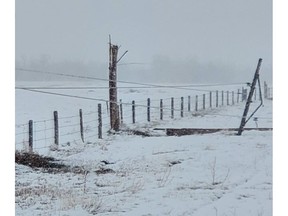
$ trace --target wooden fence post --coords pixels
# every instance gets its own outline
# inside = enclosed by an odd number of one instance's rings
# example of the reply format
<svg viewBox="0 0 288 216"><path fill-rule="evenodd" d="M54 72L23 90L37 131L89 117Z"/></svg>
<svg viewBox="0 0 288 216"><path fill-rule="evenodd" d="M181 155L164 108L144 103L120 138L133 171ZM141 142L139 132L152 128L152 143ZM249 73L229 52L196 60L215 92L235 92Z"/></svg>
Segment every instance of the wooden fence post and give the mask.
<svg viewBox="0 0 288 216"><path fill-rule="evenodd" d="M29 126L29 144L28 149L29 153L32 153L33 151L33 120L29 120L29 124L28 122Z"/></svg>
<svg viewBox="0 0 288 216"><path fill-rule="evenodd" d="M160 99L160 120L163 120L163 99Z"/></svg>
<svg viewBox="0 0 288 216"><path fill-rule="evenodd" d="M174 99L172 96L171 101L171 117L173 120L174 116Z"/></svg>
<svg viewBox="0 0 288 216"><path fill-rule="evenodd" d="M234 98L234 91L232 91L232 105L236 104L235 103Z"/></svg>
<svg viewBox="0 0 288 216"><path fill-rule="evenodd" d="M191 110L191 96L188 96L188 112L192 111Z"/></svg>
<svg viewBox="0 0 288 216"><path fill-rule="evenodd" d="M117 118L119 119L117 119L119 127L120 129L120 122L121 124L120 119L120 105L118 104L116 105L117 111Z"/></svg>
<svg viewBox="0 0 288 216"><path fill-rule="evenodd" d="M203 94L203 110L205 110L205 102L206 104L205 99L205 94Z"/></svg>
<svg viewBox="0 0 288 216"><path fill-rule="evenodd" d="M102 139L102 114L101 103L99 103L98 106L98 139Z"/></svg>
<svg viewBox="0 0 288 216"><path fill-rule="evenodd" d="M237 103L239 103L240 90L238 88L237 93Z"/></svg>
<svg viewBox="0 0 288 216"><path fill-rule="evenodd" d="M264 83L264 98L267 99L268 97L268 91L267 90L268 86L265 80Z"/></svg>
<svg viewBox="0 0 288 216"><path fill-rule="evenodd" d="M247 100L247 89L244 89L242 86L242 102Z"/></svg>
<svg viewBox="0 0 288 216"><path fill-rule="evenodd" d="M273 98L273 87L268 87L268 98Z"/></svg>
<svg viewBox="0 0 288 216"><path fill-rule="evenodd" d="M120 122L122 126L123 122L123 108L122 99L119 100L120 104L119 107L120 105Z"/></svg>
<svg viewBox="0 0 288 216"><path fill-rule="evenodd" d="M107 100L106 103L107 114L109 117L110 118L109 106L109 102Z"/></svg>
<svg viewBox="0 0 288 216"><path fill-rule="evenodd" d="M209 95L209 99L210 103L209 104L211 109L212 107L212 92L210 91Z"/></svg>
<svg viewBox="0 0 288 216"><path fill-rule="evenodd" d="M58 117L58 112L56 111L54 111L54 143L58 148L59 144L59 132Z"/></svg>
<svg viewBox="0 0 288 216"><path fill-rule="evenodd" d="M227 96L227 107L229 104L229 91L226 92Z"/></svg>
<svg viewBox="0 0 288 216"><path fill-rule="evenodd" d="M222 98L222 106L224 106L224 91L222 89L222 96L221 94Z"/></svg>
<svg viewBox="0 0 288 216"><path fill-rule="evenodd" d="M150 108L151 102L149 97L147 100L147 121L150 122Z"/></svg>
<svg viewBox="0 0 288 216"><path fill-rule="evenodd" d="M195 111L198 111L198 95L196 95L195 102Z"/></svg>
<svg viewBox="0 0 288 216"><path fill-rule="evenodd" d="M133 99L132 104L132 122L134 125L135 121L135 102Z"/></svg>
<svg viewBox="0 0 288 216"><path fill-rule="evenodd" d="M80 124L80 133L82 141L83 143L84 141L84 133L83 120L82 109L79 109Z"/></svg>
<svg viewBox="0 0 288 216"><path fill-rule="evenodd" d="M184 115L184 97L181 97L181 117L185 116Z"/></svg>
<svg viewBox="0 0 288 216"><path fill-rule="evenodd" d="M216 107L218 107L218 89L216 92Z"/></svg>

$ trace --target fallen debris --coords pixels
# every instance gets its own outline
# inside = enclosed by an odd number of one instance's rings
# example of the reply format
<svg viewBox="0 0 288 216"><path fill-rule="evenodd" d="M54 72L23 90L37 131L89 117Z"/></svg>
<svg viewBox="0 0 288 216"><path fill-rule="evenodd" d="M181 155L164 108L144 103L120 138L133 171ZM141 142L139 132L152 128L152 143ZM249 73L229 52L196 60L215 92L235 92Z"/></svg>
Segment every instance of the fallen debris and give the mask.
<svg viewBox="0 0 288 216"><path fill-rule="evenodd" d="M205 134L214 133L222 131L238 131L238 128L166 128L166 135L169 136L177 136L190 135L201 134ZM272 128L244 128L244 130L248 130L269 131L274 129ZM159 130L157 127L156 130Z"/></svg>
<svg viewBox="0 0 288 216"><path fill-rule="evenodd" d="M134 135L138 136L147 137L157 136L157 135L150 133L152 132L148 130L144 131L132 129L121 128L123 129L118 130L120 131L109 130L108 133L109 134L115 135L118 134Z"/></svg>
<svg viewBox="0 0 288 216"><path fill-rule="evenodd" d="M172 165L180 164L182 162L179 160L177 161L170 161L168 165L170 167L174 166Z"/></svg>
<svg viewBox="0 0 288 216"><path fill-rule="evenodd" d="M102 174L115 173L115 171L109 168L101 168L97 170L94 172L98 175Z"/></svg>

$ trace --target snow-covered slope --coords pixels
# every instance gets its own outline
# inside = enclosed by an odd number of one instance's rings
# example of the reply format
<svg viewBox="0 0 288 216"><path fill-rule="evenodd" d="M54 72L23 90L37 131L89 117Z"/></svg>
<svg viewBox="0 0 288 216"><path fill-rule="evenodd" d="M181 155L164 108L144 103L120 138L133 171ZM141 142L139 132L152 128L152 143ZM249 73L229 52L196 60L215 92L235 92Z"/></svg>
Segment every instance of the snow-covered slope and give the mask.
<svg viewBox="0 0 288 216"><path fill-rule="evenodd" d="M215 215L258 215L267 216L272 214L272 131L254 131L243 131L242 136L236 136L234 132L219 132L214 134L196 135L177 137L168 137L160 132L154 137L145 137L123 134L105 136L103 140L95 139L89 142L77 142L70 146L61 146L58 151L46 150L45 154L61 160L64 164L82 169L81 173L69 172L49 173L16 164L16 215L121 215ZM240 103L233 106L227 106L216 109L209 109L199 115L193 115L186 114L184 118L176 118L172 120L168 117L161 122L157 121L148 124L143 121L136 125L126 124L127 127L133 127L139 129L146 127L153 129L153 127L200 127L213 128L238 127L245 103ZM42 113L50 113L56 106L63 110L78 109L80 105L87 107L96 107L95 102L88 101L84 102L74 99L62 101L58 98L48 96L34 100L44 100L38 107L32 104L26 104L34 109L33 116L38 119L48 118ZM267 100L256 115L258 122L251 120L246 127L256 127L256 123L260 127L272 127L272 101ZM17 106L16 111L16 119L25 121L32 116L30 110ZM16 90L16 99L19 105L32 98L26 96L30 94ZM134 94L130 98L126 95L127 100L136 99ZM170 97L172 92L161 92ZM148 95L143 95L139 99L144 99ZM257 105L253 103L251 110ZM154 96L161 93L157 91Z"/></svg>

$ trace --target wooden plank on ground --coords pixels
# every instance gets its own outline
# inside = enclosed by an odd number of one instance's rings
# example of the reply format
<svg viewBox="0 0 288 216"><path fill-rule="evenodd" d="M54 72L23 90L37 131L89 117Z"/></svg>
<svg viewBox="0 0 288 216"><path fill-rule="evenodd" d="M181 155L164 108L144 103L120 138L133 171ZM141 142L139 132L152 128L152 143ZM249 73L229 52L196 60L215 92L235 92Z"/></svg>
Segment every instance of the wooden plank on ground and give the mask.
<svg viewBox="0 0 288 216"><path fill-rule="evenodd" d="M153 130L164 130L166 131L166 135L171 136L177 136L190 135L201 134L205 134L214 133L222 131L238 131L238 128L156 128ZM246 128L243 130L248 131L252 130L265 131L269 131L274 129L272 128Z"/></svg>

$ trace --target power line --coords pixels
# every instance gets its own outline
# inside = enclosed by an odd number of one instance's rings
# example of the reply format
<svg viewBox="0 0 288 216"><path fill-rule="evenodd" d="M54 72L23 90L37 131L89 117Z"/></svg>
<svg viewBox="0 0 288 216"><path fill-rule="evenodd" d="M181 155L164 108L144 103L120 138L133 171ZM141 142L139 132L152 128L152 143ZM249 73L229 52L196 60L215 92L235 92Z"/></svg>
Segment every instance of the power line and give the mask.
<svg viewBox="0 0 288 216"><path fill-rule="evenodd" d="M148 63L134 62L130 62L132 63L123 63L117 64L117 66L130 65L151 65Z"/></svg>
<svg viewBox="0 0 288 216"><path fill-rule="evenodd" d="M107 102L111 102L111 101L103 99L99 99L95 98L85 97L73 95L58 93L43 91L30 89L20 88L23 90L39 93L54 95L59 96L74 98L81 99L97 101ZM135 104L135 107L147 107L147 105L145 105ZM132 105L132 103L122 102L123 105ZM150 106L151 109L159 109L159 107ZM172 110L169 108L165 108L164 106L163 110ZM180 109L174 109L174 111L180 111ZM120 102L115 102L116 104L120 104Z"/></svg>
<svg viewBox="0 0 288 216"><path fill-rule="evenodd" d="M146 88L171 88L185 90L189 90L206 92L210 92L211 90L198 89L190 88L189 87L213 86L226 85L247 84L245 83L224 84L210 84L212 85L207 84L201 85L202 84L196 85L186 85L182 86L168 85L159 85L143 83L127 81L118 80L117 82L119 83L132 84L137 85L146 86ZM75 75L60 73L50 72L46 71L34 70L20 68L16 68L16 70L30 72L46 74L61 76L77 78L93 80L104 81L113 81L108 79L102 78L93 77L87 76ZM135 88L140 88L138 87L132 87ZM127 88L129 87L125 87L123 88ZM120 87L119 87L117 88L122 88Z"/></svg>
<svg viewBox="0 0 288 216"><path fill-rule="evenodd" d="M15 89L24 89L22 88L29 89L43 89L60 90L79 90L96 89L109 89L109 87L96 87L80 86L61 86L57 87L41 86L16 86ZM131 88L129 87L119 87L122 88Z"/></svg>
<svg viewBox="0 0 288 216"><path fill-rule="evenodd" d="M75 98L81 99L92 100L97 101L108 102L108 100L102 99L98 99L87 97L78 96L74 95L63 94L61 93L56 93L44 91L29 89L24 88L20 88L18 89L34 92L48 94L52 95L61 96Z"/></svg>
<svg viewBox="0 0 288 216"><path fill-rule="evenodd" d="M136 86L124 86L116 87L114 88L122 89L140 89L159 88L176 88L195 87L205 87L209 86L211 87L216 86L220 86L237 85L246 84L244 83L224 83L220 84L201 84L181 85L174 85L160 86L140 86L142 87ZM99 87L91 86L60 86L56 87L48 86L16 86L15 89L23 89L21 88L30 89L43 89L66 90L78 90L97 89L110 89L108 88L110 87L102 86L97 86ZM113 88L114 87L112 87L109 88ZM200 88L199 91L201 90Z"/></svg>
<svg viewBox="0 0 288 216"><path fill-rule="evenodd" d="M74 75L69 74L59 73L44 71L36 70L32 69L16 68L15 69L15 70L29 72L45 74L55 75L60 76L69 77L85 79L90 79L94 80L107 81L107 79L97 78L88 76Z"/></svg>
<svg viewBox="0 0 288 216"><path fill-rule="evenodd" d="M43 91L31 89L22 88L18 88L20 89L28 91L40 93L53 95L67 97L81 99L91 100L96 101L101 101L106 103L111 102L111 101L103 99L87 97L80 96L67 94L58 93ZM147 107L147 105L135 104L135 107ZM122 102L121 103L124 105L132 105L132 103ZM159 107L150 106L151 109L159 109ZM168 108L163 107L163 110L170 110L172 109ZM180 109L174 109L174 111L180 111ZM120 102L114 102L117 104L120 104Z"/></svg>

